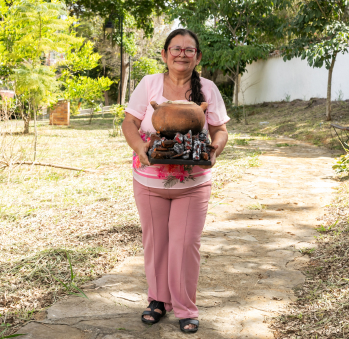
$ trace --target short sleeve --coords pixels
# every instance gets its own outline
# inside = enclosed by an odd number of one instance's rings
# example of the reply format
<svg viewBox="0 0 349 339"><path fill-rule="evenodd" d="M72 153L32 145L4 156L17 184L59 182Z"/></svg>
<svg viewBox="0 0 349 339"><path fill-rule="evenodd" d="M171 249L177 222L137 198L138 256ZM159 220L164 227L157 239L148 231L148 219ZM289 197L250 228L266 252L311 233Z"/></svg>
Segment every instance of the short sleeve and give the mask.
<svg viewBox="0 0 349 339"><path fill-rule="evenodd" d="M148 91L146 77L143 77L143 78L132 93L130 100L125 110L128 114L129 113L137 118L141 120L143 120L146 113L147 107L149 103L148 100Z"/></svg>
<svg viewBox="0 0 349 339"><path fill-rule="evenodd" d="M207 123L213 126L218 126L222 125L226 123L230 120L229 116L227 114L226 108L222 97L216 85L212 82L211 81L212 86L211 87L210 100L208 100L207 117Z"/></svg>

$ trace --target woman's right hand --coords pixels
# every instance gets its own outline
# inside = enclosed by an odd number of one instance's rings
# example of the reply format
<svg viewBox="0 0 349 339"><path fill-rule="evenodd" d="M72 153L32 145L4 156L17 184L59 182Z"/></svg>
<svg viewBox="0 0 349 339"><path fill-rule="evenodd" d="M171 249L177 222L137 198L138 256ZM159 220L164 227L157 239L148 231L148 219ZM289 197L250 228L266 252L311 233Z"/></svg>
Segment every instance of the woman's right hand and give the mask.
<svg viewBox="0 0 349 339"><path fill-rule="evenodd" d="M142 142L142 143L135 151L137 154L142 165L150 166L150 162L149 162L147 153L149 149L150 141L146 142L147 143Z"/></svg>

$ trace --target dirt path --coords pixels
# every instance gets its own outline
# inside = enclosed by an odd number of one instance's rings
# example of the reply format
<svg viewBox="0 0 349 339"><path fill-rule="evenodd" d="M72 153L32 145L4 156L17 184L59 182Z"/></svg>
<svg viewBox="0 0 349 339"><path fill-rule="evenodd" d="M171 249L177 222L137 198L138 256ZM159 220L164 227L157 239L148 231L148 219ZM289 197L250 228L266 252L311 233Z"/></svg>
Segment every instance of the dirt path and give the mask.
<svg viewBox="0 0 349 339"><path fill-rule="evenodd" d="M333 189L336 185L331 167L333 160L329 151L292 140L284 139L251 141L249 147L258 148L265 153L259 157L263 165L248 170L239 182L229 184L219 198L211 204L202 240L202 264L197 296L197 301L200 311L200 330L190 337L194 339L253 338L263 339L274 338L264 319L276 315L295 298L293 288L305 280L300 270L307 261L307 256L303 256L300 250L314 247L315 226L320 225L324 206L331 201ZM146 305L146 294L147 286L143 268L142 254L127 259L118 269L90 284L90 288L86 290L89 300L71 296L49 308L42 318L25 326L19 333L29 333L23 339L83 339L188 338L179 329L178 323L172 312L159 323L153 326L144 325L140 320L140 315ZM275 147L281 143L288 143L291 147Z"/></svg>

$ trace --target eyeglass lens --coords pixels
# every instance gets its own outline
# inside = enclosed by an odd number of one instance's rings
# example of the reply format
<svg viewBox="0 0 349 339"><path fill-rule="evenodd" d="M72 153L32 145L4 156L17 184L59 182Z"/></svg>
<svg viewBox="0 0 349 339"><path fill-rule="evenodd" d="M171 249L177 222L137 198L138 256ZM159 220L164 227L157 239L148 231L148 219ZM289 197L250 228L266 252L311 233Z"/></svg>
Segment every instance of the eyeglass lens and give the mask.
<svg viewBox="0 0 349 339"><path fill-rule="evenodd" d="M187 48L183 50L185 51L184 52L187 57L193 57L195 54L196 53L196 49L194 48ZM178 57L181 53L182 49L178 47L171 47L170 50L171 54L176 57L177 55Z"/></svg>

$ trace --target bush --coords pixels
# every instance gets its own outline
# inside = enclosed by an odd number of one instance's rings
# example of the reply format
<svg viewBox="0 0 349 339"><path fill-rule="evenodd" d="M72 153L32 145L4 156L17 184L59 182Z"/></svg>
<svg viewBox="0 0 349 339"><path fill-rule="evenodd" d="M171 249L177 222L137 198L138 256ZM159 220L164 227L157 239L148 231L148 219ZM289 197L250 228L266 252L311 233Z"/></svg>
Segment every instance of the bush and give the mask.
<svg viewBox="0 0 349 339"><path fill-rule="evenodd" d="M117 104L116 105L112 105L112 106L110 109L110 113L114 115L113 124L113 134L112 132L111 136L116 136L120 134L121 136L121 125L125 117L125 113L124 111L126 106L125 105L121 105Z"/></svg>
<svg viewBox="0 0 349 339"><path fill-rule="evenodd" d="M348 173L349 171L349 153L346 154L339 157L341 158L338 158L336 164L332 167L338 175L339 174L344 173Z"/></svg>

